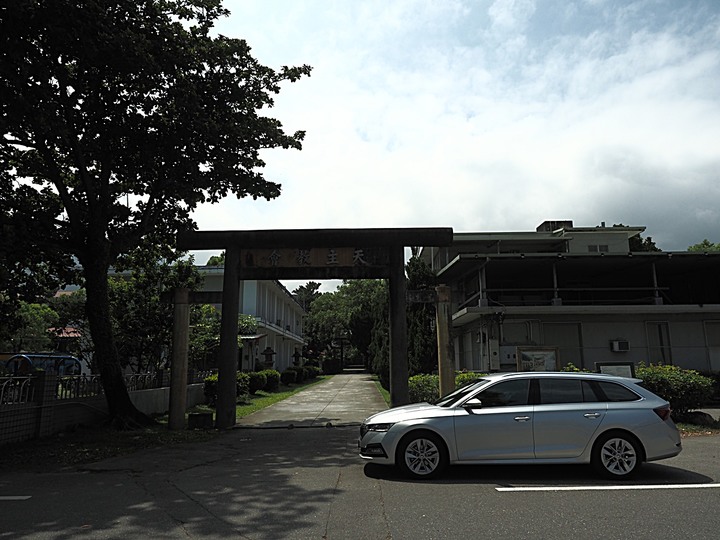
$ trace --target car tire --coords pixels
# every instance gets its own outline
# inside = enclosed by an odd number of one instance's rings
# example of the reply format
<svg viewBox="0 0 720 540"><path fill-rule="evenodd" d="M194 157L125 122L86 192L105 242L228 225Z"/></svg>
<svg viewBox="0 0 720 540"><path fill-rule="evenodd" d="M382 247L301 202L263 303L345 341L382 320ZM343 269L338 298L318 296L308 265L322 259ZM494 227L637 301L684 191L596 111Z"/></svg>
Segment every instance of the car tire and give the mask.
<svg viewBox="0 0 720 540"><path fill-rule="evenodd" d="M630 478L637 473L644 459L642 447L637 439L629 434L622 432L608 432L599 437L594 444L591 462L595 469L604 477L617 480Z"/></svg>
<svg viewBox="0 0 720 540"><path fill-rule="evenodd" d="M408 434L401 441L398 447L396 463L400 469L406 476L416 479L427 479L434 478L440 475L448 465L448 454L445 444L439 436L431 432L423 431Z"/></svg>

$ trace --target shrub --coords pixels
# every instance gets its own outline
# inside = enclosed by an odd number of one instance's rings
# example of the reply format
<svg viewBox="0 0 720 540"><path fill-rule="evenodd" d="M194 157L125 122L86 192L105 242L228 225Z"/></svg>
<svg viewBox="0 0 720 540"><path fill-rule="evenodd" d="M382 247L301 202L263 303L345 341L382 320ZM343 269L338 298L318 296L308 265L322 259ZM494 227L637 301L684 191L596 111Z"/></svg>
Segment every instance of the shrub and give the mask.
<svg viewBox="0 0 720 540"><path fill-rule="evenodd" d="M280 383L281 379L281 375L279 371L273 369L269 369L263 371L266 377L266 382L265 387L262 389L267 392L276 392L279 388Z"/></svg>
<svg viewBox="0 0 720 540"><path fill-rule="evenodd" d="M636 377L643 380L643 386L669 402L675 416L680 416L692 410L700 408L708 401L712 394L712 380L701 375L696 371L682 369L676 366L668 365L652 365L646 366L642 363L636 370Z"/></svg>
<svg viewBox="0 0 720 540"><path fill-rule="evenodd" d="M565 372L590 372L590 370L584 369L582 369L576 366L571 362L568 362L565 366L560 369L560 371Z"/></svg>
<svg viewBox="0 0 720 540"><path fill-rule="evenodd" d="M409 395L410 403L427 402L431 403L439 399L439 375L421 374L410 377L409 382ZM456 372L455 379L455 387L457 388L472 383L486 375L482 373L470 372Z"/></svg>
<svg viewBox="0 0 720 540"><path fill-rule="evenodd" d="M286 369L288 370L296 372L296 378L295 382L299 384L304 381L308 378L308 371L305 367L297 366L291 366Z"/></svg>
<svg viewBox="0 0 720 540"><path fill-rule="evenodd" d="M456 388L469 384L487 375L483 373L471 372L456 372L455 384Z"/></svg>
<svg viewBox="0 0 720 540"><path fill-rule="evenodd" d="M238 402L242 402L246 400L249 395L250 391L250 378L248 374L241 372L236 372L236 396Z"/></svg>
<svg viewBox="0 0 720 540"><path fill-rule="evenodd" d="M212 374L204 379L204 384L203 391L205 398L205 403L209 405L214 407L216 405L217 397L217 392L218 374Z"/></svg>
<svg viewBox="0 0 720 540"><path fill-rule="evenodd" d="M305 365L304 367L308 372L308 378L312 379L316 379L318 377L322 374L322 372L321 368L316 366L311 366Z"/></svg>
<svg viewBox="0 0 720 540"><path fill-rule="evenodd" d="M286 369L280 374L280 379L283 384L288 386L296 382L297 375L297 371L290 369Z"/></svg>
<svg viewBox="0 0 720 540"><path fill-rule="evenodd" d="M267 383L267 376L264 370L259 372L248 372L249 380L249 392L252 396L259 390L263 390Z"/></svg>
<svg viewBox="0 0 720 540"><path fill-rule="evenodd" d="M212 374L204 379L204 386L203 390L206 404L212 406L216 406L217 400L218 376L217 374ZM237 401L242 401L249 395L249 376L245 373L238 372L236 376L236 395Z"/></svg>
<svg viewBox="0 0 720 540"><path fill-rule="evenodd" d="M408 382L409 398L410 403L433 402L439 399L439 375L420 374L410 377Z"/></svg>

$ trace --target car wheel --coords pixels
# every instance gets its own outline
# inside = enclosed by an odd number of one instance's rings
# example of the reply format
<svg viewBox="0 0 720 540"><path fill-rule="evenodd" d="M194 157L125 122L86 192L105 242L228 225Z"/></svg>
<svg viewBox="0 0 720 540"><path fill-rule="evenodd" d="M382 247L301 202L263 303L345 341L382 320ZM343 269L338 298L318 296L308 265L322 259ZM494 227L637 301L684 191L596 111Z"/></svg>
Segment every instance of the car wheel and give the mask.
<svg viewBox="0 0 720 540"><path fill-rule="evenodd" d="M448 463L447 450L441 438L433 433L425 432L408 434L400 443L397 454L397 463L404 474L412 478L428 479L436 477L444 470Z"/></svg>
<svg viewBox="0 0 720 540"><path fill-rule="evenodd" d="M603 435L597 440L593 449L592 464L599 473L608 478L619 479L628 478L635 474L641 465L643 460L641 445L635 438L625 433L612 432Z"/></svg>

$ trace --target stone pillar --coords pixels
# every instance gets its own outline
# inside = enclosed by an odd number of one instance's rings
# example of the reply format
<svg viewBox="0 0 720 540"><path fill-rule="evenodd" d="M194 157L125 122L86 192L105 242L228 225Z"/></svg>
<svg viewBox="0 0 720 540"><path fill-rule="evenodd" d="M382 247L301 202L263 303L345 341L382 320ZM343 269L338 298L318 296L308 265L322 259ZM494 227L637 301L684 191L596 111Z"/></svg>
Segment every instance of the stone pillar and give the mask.
<svg viewBox="0 0 720 540"><path fill-rule="evenodd" d="M439 391L441 397L445 396L455 389L455 385L454 354L450 328L451 328L451 288L445 285L436 286L437 299L436 310L436 325L438 348Z"/></svg>
<svg viewBox="0 0 720 540"><path fill-rule="evenodd" d="M404 250L402 246L390 247L390 278L389 282L390 296L389 322L390 330L390 388L391 406L393 407L409 403L409 393L408 382L409 374L407 348L406 283L404 265Z"/></svg>
<svg viewBox="0 0 720 540"><path fill-rule="evenodd" d="M170 430L181 430L185 428L185 414L187 407L188 357L189 327L189 290L185 288L176 288L174 298L173 348L172 355L168 426Z"/></svg>
<svg viewBox="0 0 720 540"><path fill-rule="evenodd" d="M239 278L240 250L236 247L228 247L226 250L223 285L221 324L221 334L218 358L218 381L216 411L216 428L221 429L230 428L236 424L237 380L238 339L239 289Z"/></svg>

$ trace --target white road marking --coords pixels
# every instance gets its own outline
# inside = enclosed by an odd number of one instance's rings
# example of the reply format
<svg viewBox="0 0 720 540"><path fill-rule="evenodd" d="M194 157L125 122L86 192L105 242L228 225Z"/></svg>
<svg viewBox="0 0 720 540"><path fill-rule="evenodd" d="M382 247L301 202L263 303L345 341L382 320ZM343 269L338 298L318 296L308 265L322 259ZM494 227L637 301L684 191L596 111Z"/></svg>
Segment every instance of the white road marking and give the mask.
<svg viewBox="0 0 720 540"><path fill-rule="evenodd" d="M536 492L559 491L612 491L635 490L654 490L677 489L697 489L720 488L720 483L709 483L707 484L681 484L659 485L643 485L601 486L542 486L520 487L497 487L495 491L504 492Z"/></svg>
<svg viewBox="0 0 720 540"><path fill-rule="evenodd" d="M0 501L14 501L27 500L31 498L31 496L0 496Z"/></svg>

